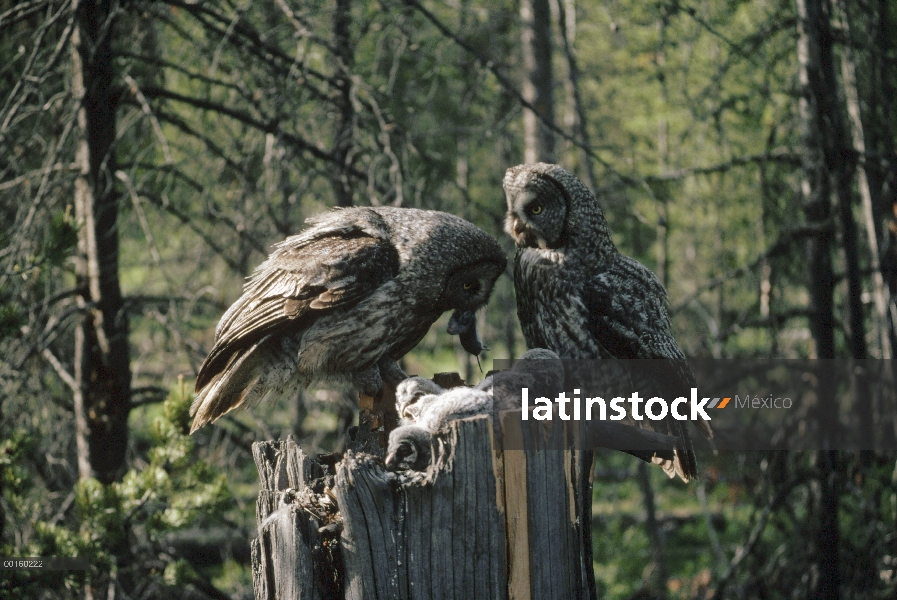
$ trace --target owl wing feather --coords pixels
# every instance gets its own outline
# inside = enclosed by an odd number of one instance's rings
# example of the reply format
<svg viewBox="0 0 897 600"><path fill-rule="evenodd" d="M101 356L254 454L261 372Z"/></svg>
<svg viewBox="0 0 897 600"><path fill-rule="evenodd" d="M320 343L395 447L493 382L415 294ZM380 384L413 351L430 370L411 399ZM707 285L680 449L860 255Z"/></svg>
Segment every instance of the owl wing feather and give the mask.
<svg viewBox="0 0 897 600"><path fill-rule="evenodd" d="M583 289L583 302L588 310L590 332L610 357L621 359L665 359L651 362L646 379L650 380L649 389L639 391L648 394L645 399L655 396L671 399L685 395L690 388L696 385L694 376L672 334L666 307L666 293L654 274L644 266L628 257L619 254L607 270L591 277ZM678 474L686 481L697 476L697 464L686 424L669 416L661 421L633 421L634 425L678 437L681 442L677 447L677 461L654 459L671 476ZM695 424L707 438L713 436L707 423L699 420Z"/></svg>
<svg viewBox="0 0 897 600"><path fill-rule="evenodd" d="M514 278L518 317L528 348L549 348L565 358L599 358L612 356L599 347L595 335L582 335L583 324L590 319L590 308L582 302L585 295L573 278L560 277L556 276L556 266L546 261L524 256L525 252L518 252L515 259Z"/></svg>
<svg viewBox="0 0 897 600"><path fill-rule="evenodd" d="M277 246L272 256L259 267L245 287L243 295L223 316L216 330L215 344L200 369L196 383L196 391L200 390L236 360L242 351L255 345L263 338L281 331L293 331L307 327L315 319L338 308L347 308L356 304L399 272L398 252L388 240L357 227L340 227L289 238Z"/></svg>

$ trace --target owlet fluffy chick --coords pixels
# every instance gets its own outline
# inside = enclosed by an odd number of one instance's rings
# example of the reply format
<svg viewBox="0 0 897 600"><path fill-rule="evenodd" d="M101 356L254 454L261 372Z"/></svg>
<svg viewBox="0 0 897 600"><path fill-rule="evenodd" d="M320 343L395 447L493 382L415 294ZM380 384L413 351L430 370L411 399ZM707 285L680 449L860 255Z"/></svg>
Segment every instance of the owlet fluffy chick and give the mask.
<svg viewBox="0 0 897 600"><path fill-rule="evenodd" d="M661 379L674 382L678 397L695 385L694 376L672 334L666 307L666 292L656 276L642 264L620 253L614 245L606 220L596 198L577 177L557 165L539 163L515 166L507 170L503 183L507 201L506 230L517 244L514 273L518 315L528 347L550 348L566 359L668 359L668 363L656 365L666 373ZM698 475L689 433L684 424L669 416L661 421L639 421L634 424L680 438L675 460L656 460L671 477L677 474L686 481ZM694 422L708 438L712 433L706 421Z"/></svg>
<svg viewBox="0 0 897 600"><path fill-rule="evenodd" d="M486 414L491 414L493 405L491 395L483 391L464 386L417 396L413 402L402 402L397 391L397 407L402 404L402 425L390 433L385 463L388 468L399 470L424 470L432 460L432 439L435 432L444 427L451 421Z"/></svg>
<svg viewBox="0 0 897 600"><path fill-rule="evenodd" d="M396 407L402 425L391 432L389 437L386 466L399 470L424 470L432 460L432 435L452 421L482 415L494 415L497 411L517 409L521 407L520 389L527 386L534 394L555 396L563 387L564 371L557 353L543 349L534 349L526 352L510 370L491 374L473 388L462 386L445 390L430 380L420 377L411 377L400 383L396 391Z"/></svg>
<svg viewBox="0 0 897 600"><path fill-rule="evenodd" d="M506 256L495 239L462 218L440 212L391 207L336 209L308 220L308 229L277 244L268 259L259 266L244 287L244 294L228 309L217 326L214 346L199 370L195 388L197 395L191 407L192 432L232 410L323 380L346 380L367 395L378 396L385 381L395 385L407 377L395 363L418 343L444 311L455 310L448 329L461 335L466 350L481 351L472 314L487 303L494 283L506 266Z"/></svg>

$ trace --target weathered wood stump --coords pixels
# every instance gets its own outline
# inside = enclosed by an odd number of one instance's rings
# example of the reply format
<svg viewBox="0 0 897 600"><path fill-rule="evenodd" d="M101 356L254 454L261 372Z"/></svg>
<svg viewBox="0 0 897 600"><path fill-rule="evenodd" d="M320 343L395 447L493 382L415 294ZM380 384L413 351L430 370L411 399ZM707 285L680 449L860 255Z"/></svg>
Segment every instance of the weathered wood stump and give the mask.
<svg viewBox="0 0 897 600"><path fill-rule="evenodd" d="M511 425L502 435L520 435L520 450L501 450L494 437L491 417L485 416L453 422L435 438L434 464L425 472L395 473L385 470L379 457L351 451L333 468L311 461L293 441L255 443L254 452L262 483L258 504L259 536L251 546L256 599L300 600L326 598L357 600L416 599L549 599L594 598L589 532L591 489L589 478L591 454L576 450L545 449L537 424L521 423L519 413L505 413L502 420Z"/></svg>

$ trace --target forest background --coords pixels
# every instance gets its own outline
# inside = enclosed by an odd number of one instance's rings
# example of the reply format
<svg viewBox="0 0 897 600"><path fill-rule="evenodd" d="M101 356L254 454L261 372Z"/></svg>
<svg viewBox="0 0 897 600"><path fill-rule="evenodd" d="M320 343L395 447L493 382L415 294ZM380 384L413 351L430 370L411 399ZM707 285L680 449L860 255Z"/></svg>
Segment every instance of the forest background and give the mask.
<svg viewBox="0 0 897 600"><path fill-rule="evenodd" d="M503 230L503 171L518 162L557 161L580 176L599 196L619 248L652 268L668 288L675 335L687 356L721 358L893 358L897 283L897 4L884 0L307 0L221 1L4 0L0 10L0 556L90 556L88 572L0 571L3 598L251 598L248 540L255 535L253 442L294 435L309 454L339 449L356 414L350 391L337 389L297 391L293 400L231 415L191 437L184 435L193 378L213 339L215 323L273 243L300 230L305 218L334 206L389 205L443 210L466 217L513 249ZM686 486L624 455L602 454L596 463L593 513L594 567L601 598L893 598L897 593L897 471L893 453L756 453L701 456L702 479ZM479 325L492 358L514 358L525 349L515 314L511 277L501 277ZM472 384L483 375L445 329L443 318L404 362L411 374L458 371Z"/></svg>

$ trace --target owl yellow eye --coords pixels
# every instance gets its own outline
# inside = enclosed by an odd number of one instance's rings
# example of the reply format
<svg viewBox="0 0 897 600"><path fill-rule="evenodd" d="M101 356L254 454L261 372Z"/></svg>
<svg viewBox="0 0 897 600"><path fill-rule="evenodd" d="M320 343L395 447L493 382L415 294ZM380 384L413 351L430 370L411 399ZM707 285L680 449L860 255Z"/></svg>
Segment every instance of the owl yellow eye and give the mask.
<svg viewBox="0 0 897 600"><path fill-rule="evenodd" d="M466 291L472 289L474 285L473 282L467 282L463 284L463 289Z"/></svg>
<svg viewBox="0 0 897 600"><path fill-rule="evenodd" d="M531 215L538 215L543 211L543 207L540 205L536 205L531 207L529 211Z"/></svg>

